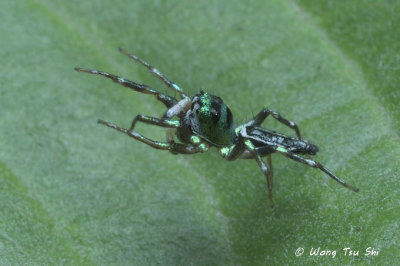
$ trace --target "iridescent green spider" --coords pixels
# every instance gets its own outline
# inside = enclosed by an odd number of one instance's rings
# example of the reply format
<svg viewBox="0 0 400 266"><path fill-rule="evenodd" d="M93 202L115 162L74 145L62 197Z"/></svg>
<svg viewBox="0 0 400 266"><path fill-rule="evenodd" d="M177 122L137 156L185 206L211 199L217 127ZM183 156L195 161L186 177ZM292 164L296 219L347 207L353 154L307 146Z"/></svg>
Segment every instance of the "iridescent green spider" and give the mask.
<svg viewBox="0 0 400 266"><path fill-rule="evenodd" d="M228 161L232 161L236 159L255 159L266 177L270 204L273 208L272 189L273 177L271 154L275 152L314 168L318 168L340 184L356 192L358 188L350 186L321 164L310 159L302 157L300 154L314 155L319 151L317 146L301 139L300 132L296 124L284 118L278 113L267 108L262 109L252 120L235 128L232 115L230 110L221 98L202 91L193 97L189 97L179 86L168 79L158 70L139 58L119 48L120 52L148 68L151 72L168 86L180 95L180 100L158 91L146 85L140 84L102 71L79 68L75 68L76 71L99 75L109 78L115 82L136 91L153 95L166 106L167 110L161 118L152 117L144 115L137 115L133 120L129 129L123 128L115 124L98 119L99 123L124 133L156 149L167 150L174 154L192 154L200 152L205 152L211 147L217 148L221 156ZM138 121L145 123L167 128L166 143L149 139L133 130ZM270 115L275 119L295 131L297 138L291 137L271 131L261 127L262 122ZM262 160L263 156L267 156L267 164ZM179 141L174 141L174 134Z"/></svg>

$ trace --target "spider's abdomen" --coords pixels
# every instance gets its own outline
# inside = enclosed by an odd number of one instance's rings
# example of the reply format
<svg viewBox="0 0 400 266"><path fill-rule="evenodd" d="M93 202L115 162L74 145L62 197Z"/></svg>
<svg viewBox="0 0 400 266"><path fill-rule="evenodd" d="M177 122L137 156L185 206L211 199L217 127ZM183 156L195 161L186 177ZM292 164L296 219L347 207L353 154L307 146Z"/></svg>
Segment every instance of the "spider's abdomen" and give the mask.
<svg viewBox="0 0 400 266"><path fill-rule="evenodd" d="M259 127L248 127L247 130L247 134L250 139L255 146L265 155L270 153L274 151L274 147L280 146L291 152L299 154L304 154L315 155L319 150L317 146L308 142L309 141L302 140L267 130L267 129Z"/></svg>

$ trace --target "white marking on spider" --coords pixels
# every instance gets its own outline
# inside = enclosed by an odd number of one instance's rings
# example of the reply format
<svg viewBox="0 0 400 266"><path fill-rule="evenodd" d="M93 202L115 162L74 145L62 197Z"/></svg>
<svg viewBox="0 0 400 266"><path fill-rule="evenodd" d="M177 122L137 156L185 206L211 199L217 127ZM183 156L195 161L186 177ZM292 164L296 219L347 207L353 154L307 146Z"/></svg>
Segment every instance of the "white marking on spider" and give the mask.
<svg viewBox="0 0 400 266"><path fill-rule="evenodd" d="M167 111L166 116L169 118L171 118L183 112L185 112L186 107L191 103L191 101L189 97L185 97L184 99L180 100L177 104L172 107Z"/></svg>

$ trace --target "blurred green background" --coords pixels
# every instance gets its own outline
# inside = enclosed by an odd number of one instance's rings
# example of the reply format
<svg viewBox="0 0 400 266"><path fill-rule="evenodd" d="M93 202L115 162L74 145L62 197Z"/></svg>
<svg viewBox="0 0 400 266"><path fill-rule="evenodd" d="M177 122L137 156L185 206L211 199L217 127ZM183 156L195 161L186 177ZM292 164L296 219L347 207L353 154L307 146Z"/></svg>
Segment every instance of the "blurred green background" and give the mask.
<svg viewBox="0 0 400 266"><path fill-rule="evenodd" d="M0 4L0 37L0 260L1 264L37 264L194 265L349 264L393 264L399 260L400 88L400 3L396 1L318 1L303 0L281 1L204 1L54 1L42 0L20 1L3 0ZM298 124L304 137L321 147L316 159L349 183L361 188L359 194L347 190L319 171L277 155L273 156L275 209L269 208L265 179L254 160L225 162L214 150L194 156L174 156L167 152L157 151L122 134L96 124L98 117L127 127L137 113L158 116L166 109L152 97L132 92L105 79L74 72L73 67L78 66L108 71L167 92L172 92L139 65L118 53L117 47L122 47L151 63L192 95L202 89L219 96L231 107L237 125L267 106ZM161 140L165 138L163 129L140 125L136 129L146 136ZM310 249L319 247L323 250L337 250L336 256L311 256ZM268 118L264 126L290 135L289 130ZM347 247L359 252L359 256L346 256L342 250ZM377 256L364 256L367 247L380 251ZM304 254L298 257L294 254L298 248L304 248Z"/></svg>

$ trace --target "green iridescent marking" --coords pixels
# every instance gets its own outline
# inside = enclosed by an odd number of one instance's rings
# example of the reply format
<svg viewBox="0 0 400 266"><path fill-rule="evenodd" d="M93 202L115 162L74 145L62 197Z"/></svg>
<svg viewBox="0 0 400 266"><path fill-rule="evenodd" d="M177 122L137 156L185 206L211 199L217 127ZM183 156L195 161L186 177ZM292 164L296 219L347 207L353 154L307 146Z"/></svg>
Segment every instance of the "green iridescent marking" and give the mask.
<svg viewBox="0 0 400 266"><path fill-rule="evenodd" d="M208 150L208 146L205 144L203 143L199 145L199 149L203 152L207 151Z"/></svg>
<svg viewBox="0 0 400 266"><path fill-rule="evenodd" d="M159 142L157 140L156 144L162 147L168 148L170 145L169 143Z"/></svg>
<svg viewBox="0 0 400 266"><path fill-rule="evenodd" d="M211 108L211 103L210 98L208 94L209 93L204 93L201 97L201 101L203 105L200 110L201 112L205 113L209 112L209 111Z"/></svg>
<svg viewBox="0 0 400 266"><path fill-rule="evenodd" d="M190 143L196 144L200 143L200 138L197 136L191 136L190 141L192 142Z"/></svg>
<svg viewBox="0 0 400 266"><path fill-rule="evenodd" d="M165 120L166 124L171 125L169 126L179 127L180 125L180 121L178 120Z"/></svg>
<svg viewBox="0 0 400 266"><path fill-rule="evenodd" d="M235 146L236 145L232 145L228 147L224 147L219 150L219 153L222 155L220 156L226 157L230 154L232 150Z"/></svg>
<svg viewBox="0 0 400 266"><path fill-rule="evenodd" d="M285 152L283 153L287 152L287 149L286 149L282 147L278 146L278 148L276 150L279 152Z"/></svg>
<svg viewBox="0 0 400 266"><path fill-rule="evenodd" d="M241 130L246 126L244 125L240 125L242 126L238 126L235 130L236 135L238 135Z"/></svg>
<svg viewBox="0 0 400 266"><path fill-rule="evenodd" d="M255 147L251 141L250 140L246 140L245 142L246 146L247 146L251 149L254 150L255 148Z"/></svg>

